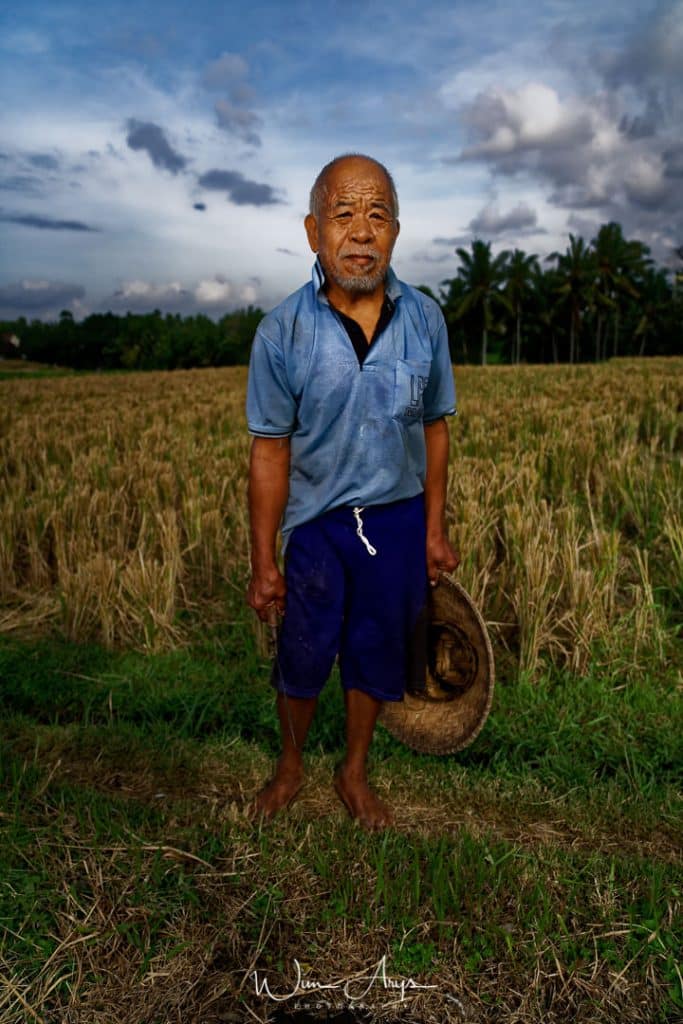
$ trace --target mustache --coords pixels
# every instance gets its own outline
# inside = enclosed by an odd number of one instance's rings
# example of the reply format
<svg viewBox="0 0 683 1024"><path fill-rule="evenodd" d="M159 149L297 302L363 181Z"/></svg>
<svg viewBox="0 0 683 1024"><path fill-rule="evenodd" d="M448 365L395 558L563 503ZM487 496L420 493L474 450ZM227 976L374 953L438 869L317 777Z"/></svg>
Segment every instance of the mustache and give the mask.
<svg viewBox="0 0 683 1024"><path fill-rule="evenodd" d="M370 248L362 249L353 248L355 249L343 250L340 255L342 259L350 257L362 257L367 258L380 259L381 255L378 251Z"/></svg>

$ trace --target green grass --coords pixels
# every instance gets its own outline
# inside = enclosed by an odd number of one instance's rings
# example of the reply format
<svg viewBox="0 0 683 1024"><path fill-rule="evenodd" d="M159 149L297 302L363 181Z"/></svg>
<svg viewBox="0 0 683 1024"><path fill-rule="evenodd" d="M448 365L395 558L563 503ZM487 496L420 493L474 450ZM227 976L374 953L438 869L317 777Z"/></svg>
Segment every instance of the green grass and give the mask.
<svg viewBox="0 0 683 1024"><path fill-rule="evenodd" d="M249 971L266 972L275 991L291 986L294 956L315 979L331 981L372 967L384 954L389 974L438 986L421 997L420 1020L445 1021L449 994L477 1021L498 1021L515 1012L519 1021L674 1021L683 1009L676 954L680 946L681 698L675 667L620 680L598 670L582 679L555 670L537 681L501 680L486 728L472 747L447 759L415 755L378 729L371 752L374 782L395 804L398 826L380 835L367 835L350 822L330 790L330 775L343 747L343 707L337 679L327 686L306 748L310 782L294 808L266 828L253 823L242 813L245 803L267 774L278 747L273 695L246 611L234 608L224 631L210 630L189 648L154 656L51 641L3 640L0 657L0 1020L61 1019L111 1021L221 1020L244 1004L262 1015L269 1005L255 994ZM373 988L377 1007L387 995Z"/></svg>
<svg viewBox="0 0 683 1024"><path fill-rule="evenodd" d="M0 380L35 379L68 376L73 375L78 372L69 368L36 364L29 362L25 363L13 360L8 363L0 362Z"/></svg>

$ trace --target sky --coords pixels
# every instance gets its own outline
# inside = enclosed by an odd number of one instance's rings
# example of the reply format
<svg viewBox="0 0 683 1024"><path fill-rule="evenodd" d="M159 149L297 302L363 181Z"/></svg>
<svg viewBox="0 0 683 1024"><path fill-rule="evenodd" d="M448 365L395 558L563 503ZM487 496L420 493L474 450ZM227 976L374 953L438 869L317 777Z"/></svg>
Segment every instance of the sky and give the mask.
<svg viewBox="0 0 683 1024"><path fill-rule="evenodd" d="M55 318L66 308L78 319L95 311L200 313L214 317L251 303L267 310L310 278L312 259L303 228L311 185L321 166L340 152L366 152L389 166L398 187L401 229L392 264L402 280L434 287L457 272L456 248L482 237L497 251L518 247L543 257L566 248L570 231L589 240L609 219L621 222L626 236L646 242L660 265L674 265L673 247L683 245L683 0L534 0L396 0L391 4L365 0L179 2L22 0L0 16L0 317Z"/></svg>

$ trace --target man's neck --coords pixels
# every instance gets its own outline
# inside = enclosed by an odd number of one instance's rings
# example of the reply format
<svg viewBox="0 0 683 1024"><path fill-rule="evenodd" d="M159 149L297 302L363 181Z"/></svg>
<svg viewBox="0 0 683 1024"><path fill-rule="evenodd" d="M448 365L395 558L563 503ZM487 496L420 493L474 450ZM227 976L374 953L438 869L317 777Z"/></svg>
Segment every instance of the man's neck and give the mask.
<svg viewBox="0 0 683 1024"><path fill-rule="evenodd" d="M368 293L347 291L328 279L325 285L325 291L330 304L343 313L360 323L372 320L376 322L384 301L385 291L385 285L383 281L373 292Z"/></svg>

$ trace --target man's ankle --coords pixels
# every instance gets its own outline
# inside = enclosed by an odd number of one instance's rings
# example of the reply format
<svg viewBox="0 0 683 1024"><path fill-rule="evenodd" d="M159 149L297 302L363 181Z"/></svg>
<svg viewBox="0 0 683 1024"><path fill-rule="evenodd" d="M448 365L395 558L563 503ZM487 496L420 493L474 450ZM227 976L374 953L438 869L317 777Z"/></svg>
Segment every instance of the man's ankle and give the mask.
<svg viewBox="0 0 683 1024"><path fill-rule="evenodd" d="M282 753L278 761L277 770L287 774L303 774L304 770L303 763L303 759L300 753L295 751L288 751Z"/></svg>
<svg viewBox="0 0 683 1024"><path fill-rule="evenodd" d="M346 758L340 762L337 771L343 773L346 777L361 780L365 780L367 776L367 764L365 760L350 759Z"/></svg>

